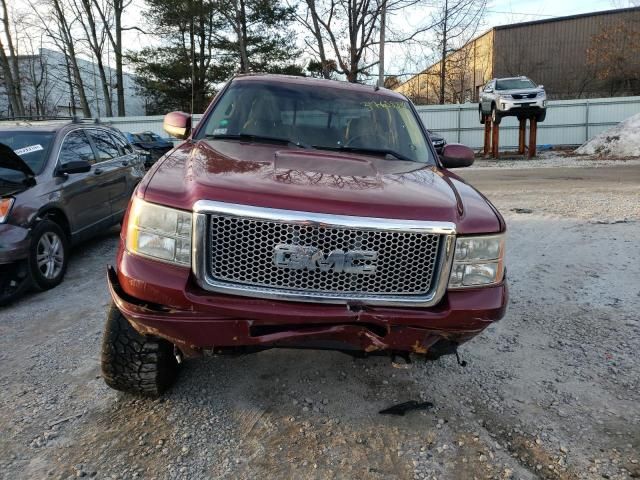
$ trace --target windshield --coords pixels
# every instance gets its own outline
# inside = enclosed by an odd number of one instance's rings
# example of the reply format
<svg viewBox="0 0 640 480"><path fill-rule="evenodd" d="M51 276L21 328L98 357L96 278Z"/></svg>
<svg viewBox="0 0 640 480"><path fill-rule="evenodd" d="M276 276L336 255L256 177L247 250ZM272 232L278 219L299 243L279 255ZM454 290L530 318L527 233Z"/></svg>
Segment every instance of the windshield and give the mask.
<svg viewBox="0 0 640 480"><path fill-rule="evenodd" d="M523 89L534 88L537 86L531 80L527 79L507 79L503 80L496 80L496 90L502 90Z"/></svg>
<svg viewBox="0 0 640 480"><path fill-rule="evenodd" d="M31 169L36 174L40 173L44 166L54 134L50 132L18 131L0 131L0 142L6 145L14 151ZM12 169L5 168L0 166L0 177L7 180L19 181L24 178L24 174Z"/></svg>
<svg viewBox="0 0 640 480"><path fill-rule="evenodd" d="M377 155L433 164L425 136L408 101L373 92L355 91L337 88L295 84L266 84L252 81L233 83L220 99L198 134L198 138L230 138L234 136L253 137L254 141L277 139L298 145L322 149L360 151L364 154Z"/></svg>

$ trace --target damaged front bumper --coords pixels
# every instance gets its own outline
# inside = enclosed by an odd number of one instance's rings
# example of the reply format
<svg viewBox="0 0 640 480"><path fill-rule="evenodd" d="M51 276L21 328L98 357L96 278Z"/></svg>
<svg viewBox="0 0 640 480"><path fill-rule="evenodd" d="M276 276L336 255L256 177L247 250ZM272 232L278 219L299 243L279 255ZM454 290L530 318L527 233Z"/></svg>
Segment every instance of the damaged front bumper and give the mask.
<svg viewBox="0 0 640 480"><path fill-rule="evenodd" d="M119 259L119 271L109 268L108 276L109 286L114 303L137 331L166 339L178 347L186 357L210 353L248 352L274 348L305 348L326 349L365 354L398 353L418 353L434 358L455 352L456 346L472 338L505 314L508 294L506 282L493 287L448 292L438 305L428 308L357 307L277 301L210 293L201 290L190 276L189 270L143 259L124 252Z"/></svg>

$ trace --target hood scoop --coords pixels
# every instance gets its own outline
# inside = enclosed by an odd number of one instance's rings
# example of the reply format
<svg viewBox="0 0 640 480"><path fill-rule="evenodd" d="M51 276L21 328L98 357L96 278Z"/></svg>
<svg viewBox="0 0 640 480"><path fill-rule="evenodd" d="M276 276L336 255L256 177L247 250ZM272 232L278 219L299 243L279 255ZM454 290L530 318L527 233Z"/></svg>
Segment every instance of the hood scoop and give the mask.
<svg viewBox="0 0 640 480"><path fill-rule="evenodd" d="M379 172L374 165L369 159L339 153L318 151L282 151L275 152L274 157L274 173L277 175L287 171L305 172L318 173L343 177L377 177Z"/></svg>

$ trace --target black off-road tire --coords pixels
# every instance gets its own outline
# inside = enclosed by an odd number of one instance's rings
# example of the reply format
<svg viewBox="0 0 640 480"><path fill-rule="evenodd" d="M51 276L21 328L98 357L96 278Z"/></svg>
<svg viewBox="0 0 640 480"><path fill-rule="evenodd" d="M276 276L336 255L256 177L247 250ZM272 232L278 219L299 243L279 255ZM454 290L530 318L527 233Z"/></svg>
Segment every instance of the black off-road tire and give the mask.
<svg viewBox="0 0 640 480"><path fill-rule="evenodd" d="M175 357L173 345L165 340L150 336L142 335L135 330L123 316L113 303L108 310L102 345L102 374L107 385L114 389L149 397L158 397L174 383L178 373L179 365Z"/></svg>
<svg viewBox="0 0 640 480"><path fill-rule="evenodd" d="M491 119L493 124L498 125L501 123L502 118L501 113L497 110L496 106L493 106L491 112Z"/></svg>
<svg viewBox="0 0 640 480"><path fill-rule="evenodd" d="M484 125L485 123L485 116L482 110L482 108L480 105L478 110L479 112L479 118L480 124Z"/></svg>
<svg viewBox="0 0 640 480"><path fill-rule="evenodd" d="M39 291L47 290L55 287L62 282L68 265L69 250L69 241L66 234L58 224L48 219L45 219L37 223L33 230L31 236L31 242L28 260L29 270L32 282L33 289ZM51 236L51 238L58 238L60 242L60 246L62 257L62 264L53 276L49 279L42 271L38 264L39 247L41 239L46 236Z"/></svg>
<svg viewBox="0 0 640 480"><path fill-rule="evenodd" d="M536 120L538 123L543 122L546 118L546 109L536 114Z"/></svg>

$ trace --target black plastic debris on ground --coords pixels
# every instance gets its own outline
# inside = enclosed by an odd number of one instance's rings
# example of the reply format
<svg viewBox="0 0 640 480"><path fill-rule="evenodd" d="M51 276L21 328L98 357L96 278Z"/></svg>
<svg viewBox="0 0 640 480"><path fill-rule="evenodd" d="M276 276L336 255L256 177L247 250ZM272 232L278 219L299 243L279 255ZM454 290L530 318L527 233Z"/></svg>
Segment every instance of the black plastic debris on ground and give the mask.
<svg viewBox="0 0 640 480"><path fill-rule="evenodd" d="M406 412L417 410L426 410L434 406L432 402L418 402L414 400L413 400L395 405L388 408L380 411L379 414L388 415L395 415L404 416Z"/></svg>
<svg viewBox="0 0 640 480"><path fill-rule="evenodd" d="M521 214L529 214L533 213L533 210L526 208L511 208L510 211Z"/></svg>

